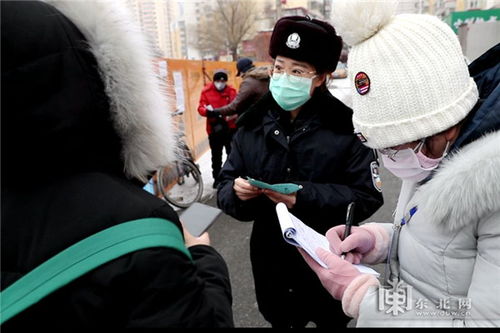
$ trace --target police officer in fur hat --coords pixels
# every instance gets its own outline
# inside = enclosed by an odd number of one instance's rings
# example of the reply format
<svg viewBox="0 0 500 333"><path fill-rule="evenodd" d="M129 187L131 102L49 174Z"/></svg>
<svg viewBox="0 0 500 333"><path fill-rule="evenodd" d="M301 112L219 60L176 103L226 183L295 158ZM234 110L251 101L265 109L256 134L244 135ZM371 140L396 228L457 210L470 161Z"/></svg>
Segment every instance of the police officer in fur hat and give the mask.
<svg viewBox="0 0 500 333"><path fill-rule="evenodd" d="M276 203L285 203L291 213L315 230L322 234L335 225L344 222L349 202L356 202L355 222L359 222L370 216L382 205L383 201L376 171L378 165L372 150L364 146L353 133L352 111L327 90L326 81L336 67L343 43L331 25L325 22L300 16L291 16L277 21L271 38L269 52L274 61L270 76L269 92L238 119L240 128L233 138L233 149L221 172L217 204L228 214L241 221L254 221L250 244L250 253L257 300L260 312L273 327L304 327L311 322L318 327L345 327L349 319L343 313L340 302L334 300L305 263L295 247L285 242L276 213ZM251 185L246 176L271 184L290 183L300 185L298 191L288 194Z"/></svg>

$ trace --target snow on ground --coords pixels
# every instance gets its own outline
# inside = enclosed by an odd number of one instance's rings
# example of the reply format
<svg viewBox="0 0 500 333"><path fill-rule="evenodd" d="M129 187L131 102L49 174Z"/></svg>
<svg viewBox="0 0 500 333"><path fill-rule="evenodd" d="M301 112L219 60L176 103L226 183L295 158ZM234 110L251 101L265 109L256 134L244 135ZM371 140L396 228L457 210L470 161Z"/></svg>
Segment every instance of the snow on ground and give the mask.
<svg viewBox="0 0 500 333"><path fill-rule="evenodd" d="M201 201L205 201L209 199L214 195L216 191L212 187L214 180L212 176L211 161L211 151L209 148L195 163L199 165L202 176L203 182L203 192ZM223 154L223 162L225 161L226 157L225 151Z"/></svg>

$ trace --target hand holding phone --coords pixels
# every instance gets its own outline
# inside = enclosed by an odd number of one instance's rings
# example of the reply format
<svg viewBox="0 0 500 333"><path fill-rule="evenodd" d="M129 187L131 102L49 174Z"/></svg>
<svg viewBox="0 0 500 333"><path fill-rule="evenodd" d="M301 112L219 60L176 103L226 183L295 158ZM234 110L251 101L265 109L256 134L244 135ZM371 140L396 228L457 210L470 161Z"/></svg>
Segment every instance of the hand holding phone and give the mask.
<svg viewBox="0 0 500 333"><path fill-rule="evenodd" d="M263 191L259 188L255 187L249 183L249 181L241 177L239 177L234 180L233 189L235 194L240 200L244 201L252 199L257 197L261 195Z"/></svg>
<svg viewBox="0 0 500 333"><path fill-rule="evenodd" d="M202 236L196 237L194 236L188 232L186 228L183 228L184 242L186 247L188 248L192 246L199 245L206 245L210 246L211 245L210 238L208 232L205 232L200 235Z"/></svg>
<svg viewBox="0 0 500 333"><path fill-rule="evenodd" d="M202 235L215 221L222 212L220 209L204 204L197 202L195 202L183 212L181 212L180 219L184 228L193 236L198 237Z"/></svg>

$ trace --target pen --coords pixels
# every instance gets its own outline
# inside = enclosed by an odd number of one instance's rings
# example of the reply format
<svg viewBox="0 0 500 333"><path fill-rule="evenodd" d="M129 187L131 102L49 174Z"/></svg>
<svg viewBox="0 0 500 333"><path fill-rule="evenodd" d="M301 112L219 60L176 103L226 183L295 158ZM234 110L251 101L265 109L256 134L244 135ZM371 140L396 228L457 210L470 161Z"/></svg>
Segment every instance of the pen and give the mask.
<svg viewBox="0 0 500 333"><path fill-rule="evenodd" d="M344 241L350 234L353 221L354 211L355 206L355 202L352 202L348 205L347 210L345 228L343 238ZM343 259L345 258L345 254L343 253L341 256L342 260Z"/></svg>

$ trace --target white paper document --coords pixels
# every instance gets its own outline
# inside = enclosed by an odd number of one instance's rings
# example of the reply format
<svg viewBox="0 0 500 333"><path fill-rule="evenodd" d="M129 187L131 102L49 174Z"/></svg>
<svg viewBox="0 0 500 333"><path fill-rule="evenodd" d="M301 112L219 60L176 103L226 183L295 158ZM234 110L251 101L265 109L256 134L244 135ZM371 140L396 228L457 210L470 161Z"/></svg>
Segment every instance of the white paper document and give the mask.
<svg viewBox="0 0 500 333"><path fill-rule="evenodd" d="M330 252L329 243L326 237L305 224L299 219L289 212L285 204L279 202L276 206L276 210L284 239L291 244L302 248L323 267L328 268L318 257L315 252L317 248L322 248ZM371 268L363 265L353 265L362 273L372 274L378 277L380 274Z"/></svg>

